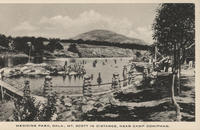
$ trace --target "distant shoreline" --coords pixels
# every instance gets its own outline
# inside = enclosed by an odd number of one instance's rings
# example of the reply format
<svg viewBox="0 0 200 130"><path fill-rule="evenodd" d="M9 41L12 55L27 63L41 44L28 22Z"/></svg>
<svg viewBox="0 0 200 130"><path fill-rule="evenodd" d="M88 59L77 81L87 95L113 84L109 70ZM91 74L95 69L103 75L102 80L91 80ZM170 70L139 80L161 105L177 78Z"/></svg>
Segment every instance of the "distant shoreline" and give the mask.
<svg viewBox="0 0 200 130"><path fill-rule="evenodd" d="M1 58L6 57L21 57L28 58L28 55L24 54L25 53L15 52L3 52L5 53L0 53L0 56Z"/></svg>

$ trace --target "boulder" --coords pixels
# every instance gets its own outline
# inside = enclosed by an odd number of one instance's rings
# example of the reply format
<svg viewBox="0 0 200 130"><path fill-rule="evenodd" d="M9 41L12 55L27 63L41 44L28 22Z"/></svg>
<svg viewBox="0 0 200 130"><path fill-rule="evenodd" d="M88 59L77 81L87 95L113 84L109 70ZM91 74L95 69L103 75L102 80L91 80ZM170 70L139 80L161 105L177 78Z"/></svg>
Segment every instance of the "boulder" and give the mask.
<svg viewBox="0 0 200 130"><path fill-rule="evenodd" d="M82 104L86 105L88 101L88 98L84 97L82 99Z"/></svg>
<svg viewBox="0 0 200 130"><path fill-rule="evenodd" d="M62 113L63 117L63 118L67 119L71 117L72 115L72 111L66 111Z"/></svg>
<svg viewBox="0 0 200 130"><path fill-rule="evenodd" d="M65 73L65 71L62 71L58 72L58 75L64 75Z"/></svg>
<svg viewBox="0 0 200 130"><path fill-rule="evenodd" d="M89 99L96 101L100 99L100 96L93 96Z"/></svg>
<svg viewBox="0 0 200 130"><path fill-rule="evenodd" d="M83 104L83 101L80 99L74 99L76 100L72 100L72 104L75 105L79 105Z"/></svg>
<svg viewBox="0 0 200 130"><path fill-rule="evenodd" d="M51 121L56 121L58 117L58 115L57 114L53 114L52 118L51 116Z"/></svg>
<svg viewBox="0 0 200 130"><path fill-rule="evenodd" d="M97 112L103 111L105 107L105 105L103 103L97 102L94 104L94 106Z"/></svg>
<svg viewBox="0 0 200 130"><path fill-rule="evenodd" d="M24 69L23 69L22 73L25 75L33 76L38 75L45 76L50 74L50 72L44 68L40 67L36 66L38 67L34 67L30 66L32 67L28 67Z"/></svg>
<svg viewBox="0 0 200 130"><path fill-rule="evenodd" d="M70 76L75 75L79 74L78 73L73 71L71 72L69 72L69 74Z"/></svg>
<svg viewBox="0 0 200 130"><path fill-rule="evenodd" d="M120 106L120 102L117 100L113 98L112 99L111 97L110 102L112 105Z"/></svg>
<svg viewBox="0 0 200 130"><path fill-rule="evenodd" d="M82 112L84 113L88 113L87 112L92 110L94 108L93 105L89 105L91 104L87 105L84 105L80 108L82 108Z"/></svg>
<svg viewBox="0 0 200 130"><path fill-rule="evenodd" d="M60 104L59 106L56 106L57 113L61 113L66 110L65 106Z"/></svg>
<svg viewBox="0 0 200 130"><path fill-rule="evenodd" d="M94 100L90 100L86 103L89 105L94 105L96 102Z"/></svg>
<svg viewBox="0 0 200 130"><path fill-rule="evenodd" d="M143 79L143 75L139 75L135 76L134 80L142 81Z"/></svg>
<svg viewBox="0 0 200 130"><path fill-rule="evenodd" d="M49 66L45 63L37 64L32 63L28 63L24 65L26 66L39 67L44 67Z"/></svg>
<svg viewBox="0 0 200 130"><path fill-rule="evenodd" d="M107 97L103 97L99 99L100 102L106 104L110 103L110 97L106 96Z"/></svg>
<svg viewBox="0 0 200 130"><path fill-rule="evenodd" d="M72 106L72 103L68 102L67 103L66 101L65 106L70 107Z"/></svg>
<svg viewBox="0 0 200 130"><path fill-rule="evenodd" d="M142 82L140 81L136 81L134 82L136 86L140 86L138 85Z"/></svg>
<svg viewBox="0 0 200 130"><path fill-rule="evenodd" d="M72 102L72 98L67 96L63 96L60 98L64 98L62 100L65 102Z"/></svg>
<svg viewBox="0 0 200 130"><path fill-rule="evenodd" d="M59 100L61 99L56 99L56 106L58 106L62 104L63 103Z"/></svg>
<svg viewBox="0 0 200 130"><path fill-rule="evenodd" d="M104 110L104 107L99 107L98 109L97 107L97 112L100 112Z"/></svg>
<svg viewBox="0 0 200 130"><path fill-rule="evenodd" d="M34 71L35 70L30 69L32 68L28 68L24 70L21 72L25 75L30 73Z"/></svg>
<svg viewBox="0 0 200 130"><path fill-rule="evenodd" d="M71 104L72 100L72 99L68 97L64 97L62 100L65 102L63 103L69 103L70 102Z"/></svg>
<svg viewBox="0 0 200 130"><path fill-rule="evenodd" d="M7 68L2 68L0 71L1 73L3 70L4 73L2 74L6 77L9 77L18 76L22 74L19 68L15 68L5 67Z"/></svg>
<svg viewBox="0 0 200 130"><path fill-rule="evenodd" d="M1 73L3 71L5 73L3 73L5 77L10 77L11 74L13 69L8 67L4 68L3 67L0 71Z"/></svg>
<svg viewBox="0 0 200 130"><path fill-rule="evenodd" d="M25 66L24 66L20 68L20 71L23 72L27 70L28 70L29 67Z"/></svg>

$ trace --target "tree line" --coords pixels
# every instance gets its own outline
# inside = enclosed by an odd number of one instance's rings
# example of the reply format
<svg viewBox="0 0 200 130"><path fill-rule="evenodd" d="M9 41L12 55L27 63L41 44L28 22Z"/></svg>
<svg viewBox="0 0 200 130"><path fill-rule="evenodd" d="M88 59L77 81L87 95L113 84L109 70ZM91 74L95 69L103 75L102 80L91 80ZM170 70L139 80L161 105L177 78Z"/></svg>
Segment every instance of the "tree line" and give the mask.
<svg viewBox="0 0 200 130"><path fill-rule="evenodd" d="M79 40L68 39L64 39L66 40L61 40L62 42L67 43L67 42L69 43L84 44L102 46L113 46L123 48L133 49L142 50L147 50L151 49L151 46L145 45L140 45L136 43L121 43L111 42L101 41L87 40L77 39Z"/></svg>
<svg viewBox="0 0 200 130"><path fill-rule="evenodd" d="M35 54L43 55L44 51L54 52L55 50L59 50L63 49L61 42L66 42L71 43L72 47L75 44L82 44L108 46L114 46L122 48L136 49L139 50L148 50L152 47L151 46L145 45L140 45L135 43L129 44L131 43L118 43L102 41L95 41L89 40L85 41L81 39L75 40L70 39L66 39L62 40L57 38L52 38L36 37L22 36L24 37L16 37L6 36L2 34L0 34L0 46L7 48L8 50L12 50L9 48L13 48L12 51L17 51L22 52L28 55L31 48L31 55L37 55ZM49 43L46 45L43 44L45 41ZM12 42L13 42L13 44L9 44Z"/></svg>
<svg viewBox="0 0 200 130"><path fill-rule="evenodd" d="M63 47L60 43L60 39L56 38L51 38L37 37L30 37L26 36L22 37L14 37L8 36L8 37L2 34L0 34L0 46L7 48L9 51L11 47L12 49L12 51L17 51L22 52L26 54L29 54L30 49L32 50L31 53L31 55L39 54L43 54L44 51L48 51L52 52L57 49L59 50L64 48ZM44 43L45 41L49 43L45 45Z"/></svg>

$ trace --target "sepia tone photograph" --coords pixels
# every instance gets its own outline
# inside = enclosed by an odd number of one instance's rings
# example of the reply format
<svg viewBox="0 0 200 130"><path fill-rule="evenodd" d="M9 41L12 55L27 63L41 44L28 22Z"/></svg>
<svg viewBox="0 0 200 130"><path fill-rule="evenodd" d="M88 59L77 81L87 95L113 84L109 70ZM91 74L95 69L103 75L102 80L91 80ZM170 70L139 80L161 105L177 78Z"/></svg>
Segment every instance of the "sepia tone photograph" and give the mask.
<svg viewBox="0 0 200 130"><path fill-rule="evenodd" d="M145 122L196 122L195 111L195 3L97 3L56 3L52 4L44 3L20 3L16 4L12 3L1 3L0 6L0 110L0 122L48 121L89 122L94 121L98 122L105 121L109 122L114 121Z"/></svg>

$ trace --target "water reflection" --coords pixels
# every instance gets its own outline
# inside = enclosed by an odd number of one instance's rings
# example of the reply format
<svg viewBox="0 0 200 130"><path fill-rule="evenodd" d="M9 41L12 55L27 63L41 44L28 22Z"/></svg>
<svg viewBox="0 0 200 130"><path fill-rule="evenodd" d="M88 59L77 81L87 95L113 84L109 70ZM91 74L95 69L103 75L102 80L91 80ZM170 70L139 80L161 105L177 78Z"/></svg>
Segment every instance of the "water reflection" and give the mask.
<svg viewBox="0 0 200 130"><path fill-rule="evenodd" d="M1 56L0 59L0 68L7 67L11 67L19 64L23 64L28 62L28 57L21 57L7 56Z"/></svg>
<svg viewBox="0 0 200 130"><path fill-rule="evenodd" d="M66 76L67 75L63 75L63 82L65 82Z"/></svg>
<svg viewBox="0 0 200 130"><path fill-rule="evenodd" d="M68 75L69 83L71 83L71 77L72 76Z"/></svg>
<svg viewBox="0 0 200 130"><path fill-rule="evenodd" d="M0 59L0 68L7 67L12 67L16 65L23 64L27 63L28 61L28 57L22 56L8 55L10 56L1 56ZM38 64L39 63L43 63L43 58L41 57L35 57L31 59L31 62Z"/></svg>
<svg viewBox="0 0 200 130"><path fill-rule="evenodd" d="M76 75L74 75L74 82L76 82Z"/></svg>

